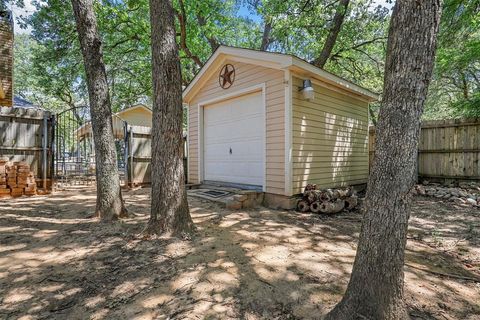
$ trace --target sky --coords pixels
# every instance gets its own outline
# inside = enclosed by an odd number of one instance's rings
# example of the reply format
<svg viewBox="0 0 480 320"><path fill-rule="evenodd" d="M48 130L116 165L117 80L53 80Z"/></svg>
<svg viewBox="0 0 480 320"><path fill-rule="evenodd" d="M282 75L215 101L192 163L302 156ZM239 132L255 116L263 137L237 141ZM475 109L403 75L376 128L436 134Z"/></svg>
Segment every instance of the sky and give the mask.
<svg viewBox="0 0 480 320"><path fill-rule="evenodd" d="M15 18L22 16L28 16L34 12L36 8L31 4L32 0L24 0L25 8L12 7L12 10ZM246 6L242 6L239 11L239 15L244 17L248 17L255 21L259 21L261 20L260 16L250 13ZM387 0L374 0L375 5L381 5L389 8L393 8L393 4L387 2ZM21 29L15 21L14 29L15 33L30 33L32 29Z"/></svg>
<svg viewBox="0 0 480 320"><path fill-rule="evenodd" d="M32 0L24 0L25 6L24 8L20 8L15 6L12 9L14 17L14 21L17 17L24 16L28 16L32 14L35 10L35 7L31 4ZM22 29L17 25L19 24L15 21L14 24L14 32L17 33L30 33L31 31L30 29L24 30L26 29Z"/></svg>

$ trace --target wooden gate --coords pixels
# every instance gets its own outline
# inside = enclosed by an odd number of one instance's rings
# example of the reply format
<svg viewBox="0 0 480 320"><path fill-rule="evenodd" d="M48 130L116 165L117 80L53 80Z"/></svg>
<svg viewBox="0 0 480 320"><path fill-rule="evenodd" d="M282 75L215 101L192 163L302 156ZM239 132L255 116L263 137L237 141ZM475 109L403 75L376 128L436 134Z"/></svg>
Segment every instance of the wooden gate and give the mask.
<svg viewBox="0 0 480 320"><path fill-rule="evenodd" d="M129 186L144 185L149 185L151 182L151 127L135 126L126 125L125 130L126 133L125 138L125 156L127 169L126 172L126 179ZM187 180L188 175L187 160L187 141L185 136L184 138L184 161L185 183Z"/></svg>

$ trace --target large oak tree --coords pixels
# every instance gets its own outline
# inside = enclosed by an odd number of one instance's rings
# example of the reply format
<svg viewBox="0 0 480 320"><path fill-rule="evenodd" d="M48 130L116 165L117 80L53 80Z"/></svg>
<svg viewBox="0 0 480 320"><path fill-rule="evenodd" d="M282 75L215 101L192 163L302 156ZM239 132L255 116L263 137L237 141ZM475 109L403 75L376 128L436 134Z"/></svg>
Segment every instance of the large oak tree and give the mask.
<svg viewBox="0 0 480 320"><path fill-rule="evenodd" d="M436 44L441 12L441 0L397 0L393 11L389 33L383 97L377 128L376 151L372 171L369 178L365 204L365 214L361 230L357 252L350 280L345 294L341 302L328 314L327 319L408 319L408 314L404 305L404 259L411 200L411 191L416 178L417 148L420 129L420 121L434 64Z"/></svg>
<svg viewBox="0 0 480 320"><path fill-rule="evenodd" d="M98 32L97 23L93 7L92 0L72 0L73 9L84 62L89 97L92 127L95 149L97 194L96 207L96 215L103 220L113 220L127 215L122 198L117 162L117 157L113 133L111 105L105 68L103 60L102 45Z"/></svg>
<svg viewBox="0 0 480 320"><path fill-rule="evenodd" d="M152 53L153 109L152 140L152 188L151 195L152 199L150 219L144 233L149 234L164 234L180 236L188 235L193 229L193 223L190 216L184 180L183 155L183 135L182 80L179 55L174 20L174 11L170 0L150 0L151 33Z"/></svg>

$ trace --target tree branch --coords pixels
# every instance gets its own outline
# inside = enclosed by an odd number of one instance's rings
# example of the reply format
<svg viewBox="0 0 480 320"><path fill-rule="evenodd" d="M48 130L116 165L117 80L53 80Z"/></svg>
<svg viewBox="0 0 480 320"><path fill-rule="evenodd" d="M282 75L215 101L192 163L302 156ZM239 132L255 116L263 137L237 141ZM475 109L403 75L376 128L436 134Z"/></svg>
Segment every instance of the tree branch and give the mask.
<svg viewBox="0 0 480 320"><path fill-rule="evenodd" d="M331 56L332 58L341 56L341 53L343 53L347 51L354 50L366 45L376 42L380 40L385 40L388 38L386 37L377 37L370 40L367 40L354 45L351 47L342 49L338 51Z"/></svg>
<svg viewBox="0 0 480 320"><path fill-rule="evenodd" d="M268 48L271 42L270 34L272 29L272 17L271 19L270 17L266 19L266 24L265 22L262 38L262 42L260 48L261 51L266 51Z"/></svg>
<svg viewBox="0 0 480 320"><path fill-rule="evenodd" d="M220 45L216 38L212 36L208 36L204 33L203 33L205 37L209 43L213 53L219 46ZM197 18L198 22L201 27L205 27L207 23L207 21L205 17L200 14L197 14Z"/></svg>
<svg viewBox="0 0 480 320"><path fill-rule="evenodd" d="M203 64L199 57L191 52L187 45L187 39L186 20L187 20L185 8L183 0L179 0L180 10L180 12L177 11L176 14L179 21L180 27L180 48L184 51L186 55L194 61L196 65L200 68L204 65Z"/></svg>
<svg viewBox="0 0 480 320"><path fill-rule="evenodd" d="M330 57L332 51L336 42L338 35L340 32L348 7L350 0L340 0L340 2L335 13L333 20L333 24L326 39L322 50L319 56L313 62L314 65L320 68L323 68Z"/></svg>

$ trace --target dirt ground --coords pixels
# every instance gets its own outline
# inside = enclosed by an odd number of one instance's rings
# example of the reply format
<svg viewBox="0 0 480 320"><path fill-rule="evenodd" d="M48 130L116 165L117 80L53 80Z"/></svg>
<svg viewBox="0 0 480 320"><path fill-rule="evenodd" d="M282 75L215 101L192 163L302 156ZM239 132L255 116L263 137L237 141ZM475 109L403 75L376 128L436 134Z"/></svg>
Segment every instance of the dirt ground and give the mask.
<svg viewBox="0 0 480 320"><path fill-rule="evenodd" d="M190 207L198 231L191 241L172 239L141 240L136 236L145 225L149 211L149 188L124 193L128 208L134 215L130 219L112 224L99 223L91 216L95 205L95 192L80 188L39 197L0 200L0 319L319 319L339 301L348 281L355 252L361 217L360 213L344 213L332 216L323 216L265 209L235 212L222 209L211 202L190 198ZM431 199L418 197L415 202L411 220L405 270L407 303L412 319L480 319L480 283L474 279L480 279L480 209L461 207Z"/></svg>

